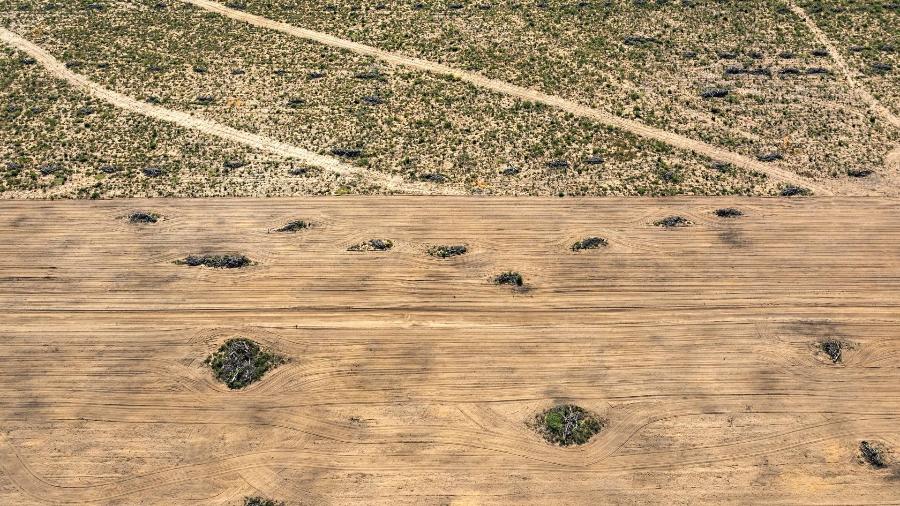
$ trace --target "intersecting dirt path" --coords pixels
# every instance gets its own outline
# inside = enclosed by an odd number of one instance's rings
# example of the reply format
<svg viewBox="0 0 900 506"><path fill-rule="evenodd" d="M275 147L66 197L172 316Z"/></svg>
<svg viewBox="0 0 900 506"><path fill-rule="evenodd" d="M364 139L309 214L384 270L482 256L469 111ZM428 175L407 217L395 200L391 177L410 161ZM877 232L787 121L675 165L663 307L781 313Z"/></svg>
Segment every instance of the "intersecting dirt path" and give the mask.
<svg viewBox="0 0 900 506"><path fill-rule="evenodd" d="M358 174L364 177L366 182L379 185L392 192L416 194L438 193L432 185L407 182L400 178L369 170L344 163L335 158L322 155L266 137L230 127L217 122L144 102L105 88L84 76L71 71L62 63L42 48L12 31L0 27L0 40L12 47L28 54L55 76L63 80L96 98L121 109L171 123L193 130L245 145L259 150L293 159L343 175ZM441 186L440 193L456 194L460 191Z"/></svg>
<svg viewBox="0 0 900 506"><path fill-rule="evenodd" d="M852 70L837 48L830 39L818 26L809 14L793 0L786 0L793 12L802 19L820 44L826 48L834 62L852 90L877 114L884 120L896 128L900 128L900 119L884 106L861 84L857 81Z"/></svg>
<svg viewBox="0 0 900 506"><path fill-rule="evenodd" d="M294 504L596 504L598 496L609 504L896 503L900 411L900 200L851 198L495 199L432 197L0 202L0 454L0 504L238 504L244 495L259 494ZM202 361L226 339L247 336L291 359L243 391L230 391L215 380ZM550 445L526 425L540 410L559 402L576 402L608 420L605 429L585 446L564 449ZM221 270L175 265L174 260L202 252L242 252L258 263L245 269ZM861 439L894 449L887 468L878 470L857 460ZM491 284L490 276L506 270L521 271L528 289L517 291ZM347 246L372 237L392 238L395 248L386 252L348 252ZM425 253L432 244L466 244L467 254L442 261ZM592 234L609 239L606 248L575 253L570 244ZM163 216L155 225L132 225L122 217L140 208ZM824 338L845 342L841 363L833 363L819 348ZM270 232L294 218L310 220L315 226L293 235ZM661 229L653 221L676 213L694 222L689 228ZM722 220L711 212L720 207L739 207L743 217Z"/></svg>
<svg viewBox="0 0 900 506"><path fill-rule="evenodd" d="M212 0L180 0L188 4L260 27L273 30L378 59L393 65L404 66L436 74L451 76L468 83L503 94L548 105L581 117L586 117L645 138L652 139L680 149L688 150L716 160L727 162L746 170L751 170L766 174L775 180L791 183L808 188L820 195L832 195L831 191L822 185L772 164L763 163L748 157L693 139L632 120L620 117L604 111L551 95L434 62L390 52L323 33L295 26L232 8Z"/></svg>

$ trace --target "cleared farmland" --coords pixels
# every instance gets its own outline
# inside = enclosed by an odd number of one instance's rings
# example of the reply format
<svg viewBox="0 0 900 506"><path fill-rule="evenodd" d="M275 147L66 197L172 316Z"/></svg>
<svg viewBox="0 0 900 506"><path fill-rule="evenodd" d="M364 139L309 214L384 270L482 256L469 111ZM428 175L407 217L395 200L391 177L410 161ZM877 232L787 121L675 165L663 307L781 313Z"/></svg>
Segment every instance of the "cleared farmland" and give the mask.
<svg viewBox="0 0 900 506"><path fill-rule="evenodd" d="M0 504L85 503L240 504L244 496L259 495L293 504L694 503L826 502L883 503L895 501L900 481L897 453L900 442L900 201L877 199L579 199L351 198L296 200L165 200L69 202L0 202L0 336ZM286 360L244 389L234 391L217 381L203 361L230 338L247 337ZM602 430L582 446L564 448L548 443L528 424L536 415L559 403L574 403L603 417ZM245 255L243 268L219 269L183 263L190 255ZM490 280L508 270L522 275L522 286L498 286ZM443 258L428 254L437 245L465 245L464 253ZM883 468L866 462L863 441L882 452ZM389 248L347 251L374 239L391 242ZM825 343L840 343L839 361L832 357ZM598 247L573 251L576 242Z"/></svg>

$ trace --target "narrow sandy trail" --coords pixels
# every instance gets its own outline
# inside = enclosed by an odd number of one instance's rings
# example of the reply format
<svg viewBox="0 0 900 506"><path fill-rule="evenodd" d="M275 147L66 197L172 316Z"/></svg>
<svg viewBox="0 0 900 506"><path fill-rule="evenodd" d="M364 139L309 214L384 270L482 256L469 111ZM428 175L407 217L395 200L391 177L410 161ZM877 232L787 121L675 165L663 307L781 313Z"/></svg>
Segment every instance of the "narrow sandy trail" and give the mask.
<svg viewBox="0 0 900 506"><path fill-rule="evenodd" d="M900 128L900 119L885 107L867 90L856 80L849 66L836 47L805 10L792 0L788 0L788 4L793 12L803 20L814 35L818 43L825 47L838 68L852 89L872 110L895 128Z"/></svg>
<svg viewBox="0 0 900 506"><path fill-rule="evenodd" d="M431 185L405 182L400 178L346 164L335 158L318 154L302 148L288 144L263 136L236 129L217 122L144 102L105 88L83 76L71 71L61 62L40 47L17 34L0 26L0 40L12 47L28 54L55 76L101 100L121 109L188 128L274 154L294 159L343 175L359 174L372 183L380 185L392 192L416 194L437 193ZM449 188L441 187L440 193L460 193Z"/></svg>
<svg viewBox="0 0 900 506"><path fill-rule="evenodd" d="M614 115L604 111L551 95L441 64L418 58L410 57L343 39L324 33L298 27L232 8L212 0L181 0L197 7L260 27L277 31L378 59L393 65L404 66L431 73L451 76L468 83L503 94L548 105L581 117L586 117L645 138L652 139L680 149L689 150L710 158L726 162L746 170L751 170L766 174L771 178L809 188L820 195L832 195L830 191L822 186L787 170L677 134Z"/></svg>

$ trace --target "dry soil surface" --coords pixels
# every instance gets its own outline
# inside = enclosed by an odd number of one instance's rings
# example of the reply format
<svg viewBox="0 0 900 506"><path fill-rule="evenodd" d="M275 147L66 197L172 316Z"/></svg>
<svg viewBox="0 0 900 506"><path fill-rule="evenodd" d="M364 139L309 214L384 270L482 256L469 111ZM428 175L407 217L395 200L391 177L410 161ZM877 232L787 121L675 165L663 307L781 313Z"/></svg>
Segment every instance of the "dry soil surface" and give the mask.
<svg viewBox="0 0 900 506"><path fill-rule="evenodd" d="M0 504L237 504L255 493L293 504L502 504L890 503L900 492L900 222L900 201L877 199L501 199L404 197L287 200L0 202L0 448ZM202 361L225 340L237 335L251 338L291 359L243 391L230 391L215 380ZM584 446L566 449L549 445L526 425L536 413L558 402L577 403L608 420L605 429ZM257 263L244 269L220 270L173 263L191 253L244 253ZM888 465L877 470L861 460L858 448L863 439L883 447ZM434 244L465 244L468 254L441 261L425 253ZM375 237L394 241L388 252L348 252L348 246ZM494 286L490 276L512 269L524 275L524 289ZM571 243L594 234L610 241L606 248L573 253ZM122 217L138 209L161 214L157 224L133 225ZM823 339L843 342L842 362L834 364L818 347ZM685 216L693 226L666 230L652 223L671 214ZM272 231L293 219L310 220L314 227L291 235ZM745 212L740 218L720 219L712 211L729 205Z"/></svg>

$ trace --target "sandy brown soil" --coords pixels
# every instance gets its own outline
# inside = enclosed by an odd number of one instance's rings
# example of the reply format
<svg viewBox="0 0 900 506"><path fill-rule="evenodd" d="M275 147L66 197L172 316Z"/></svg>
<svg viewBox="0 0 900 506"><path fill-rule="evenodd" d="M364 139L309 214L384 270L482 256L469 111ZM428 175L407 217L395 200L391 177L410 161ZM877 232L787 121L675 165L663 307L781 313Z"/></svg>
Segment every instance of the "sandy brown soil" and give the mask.
<svg viewBox="0 0 900 506"><path fill-rule="evenodd" d="M892 503L900 490L900 372L900 247L897 200L821 199L501 199L404 197L288 200L0 202L0 336L0 504L239 504L244 495L258 494L295 504L502 504ZM201 362L227 338L247 336L292 359L243 391L228 391ZM609 420L606 428L583 447L564 449L547 444L525 424L555 402L576 402ZM173 264L190 253L243 252L258 264L234 272ZM874 470L857 455L860 440L874 441L887 450L888 467ZM524 274L526 290L516 291L492 285L488 278L510 268ZM389 252L347 252L347 246L375 237L391 238L396 246ZM432 244L467 244L468 254L441 261L424 253ZM846 343L842 364L833 364L816 346L824 338ZM590 234L609 239L604 249L573 253L569 245ZM154 225L131 225L122 217L137 209L158 212L164 218ZM678 214L694 222L691 227L667 230L651 225L656 219ZM293 219L311 220L315 227L290 235L269 231ZM727 205L744 211L741 218L720 219L711 212Z"/></svg>

